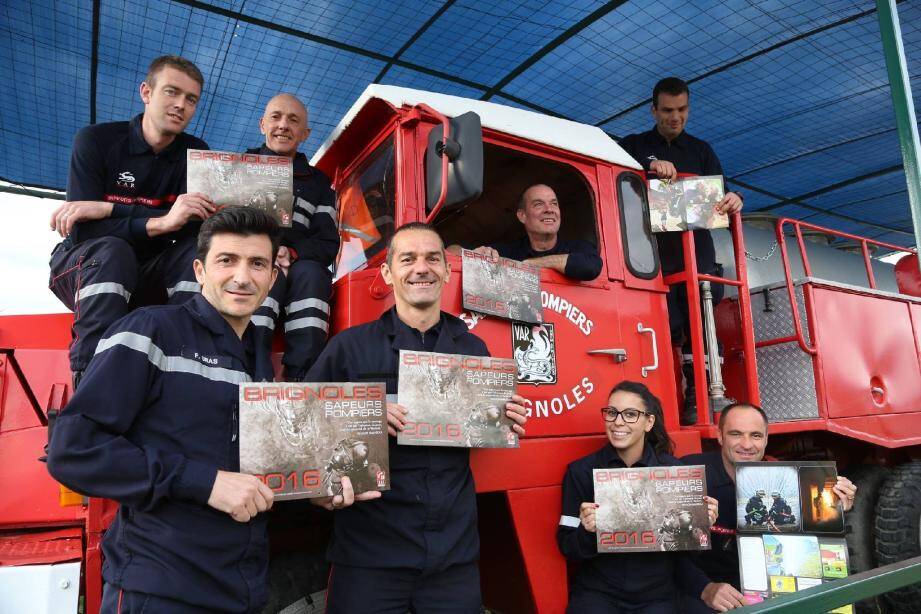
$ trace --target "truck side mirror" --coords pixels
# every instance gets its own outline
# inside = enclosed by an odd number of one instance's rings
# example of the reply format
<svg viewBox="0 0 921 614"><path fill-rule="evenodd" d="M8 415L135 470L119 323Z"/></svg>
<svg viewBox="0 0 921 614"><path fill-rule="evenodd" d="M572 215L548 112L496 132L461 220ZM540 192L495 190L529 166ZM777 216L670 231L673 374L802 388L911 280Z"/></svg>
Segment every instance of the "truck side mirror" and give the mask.
<svg viewBox="0 0 921 614"><path fill-rule="evenodd" d="M482 130L479 116L473 112L468 112L448 120L450 128L448 138L444 138L442 126L435 126L429 134L425 157L426 193L426 214L432 216L440 198L442 189L443 155L448 157L447 188L446 197L439 210L449 210L479 197L483 190L483 157Z"/></svg>

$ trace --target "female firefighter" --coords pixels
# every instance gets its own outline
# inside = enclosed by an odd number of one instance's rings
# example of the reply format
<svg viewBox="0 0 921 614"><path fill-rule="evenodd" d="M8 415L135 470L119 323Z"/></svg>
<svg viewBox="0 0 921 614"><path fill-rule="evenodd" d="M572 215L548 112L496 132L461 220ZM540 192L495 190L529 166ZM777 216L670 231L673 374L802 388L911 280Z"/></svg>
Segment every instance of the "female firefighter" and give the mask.
<svg viewBox="0 0 921 614"><path fill-rule="evenodd" d="M617 612L641 612L649 614L667 614L675 612L679 589L699 596L709 581L682 550L695 541L705 548L709 538L706 527L694 526L695 522L713 524L717 514L717 500L705 496L709 519L695 520L694 514L665 503L658 492L676 486L685 487L695 480L684 467L655 472L667 480L677 478L665 488L642 489L638 472L631 478L617 481L617 514L621 524L610 535L616 537L623 532L623 539L612 542L658 550L654 552L621 552L598 554L596 519L610 511L595 503L593 469L611 469L676 466L680 462L672 455L673 443L665 430L661 402L642 384L625 381L616 385L609 395L608 406L601 408L608 442L600 450L569 464L562 486L562 514L556 536L560 549L569 560L581 564L571 580L568 613Z"/></svg>

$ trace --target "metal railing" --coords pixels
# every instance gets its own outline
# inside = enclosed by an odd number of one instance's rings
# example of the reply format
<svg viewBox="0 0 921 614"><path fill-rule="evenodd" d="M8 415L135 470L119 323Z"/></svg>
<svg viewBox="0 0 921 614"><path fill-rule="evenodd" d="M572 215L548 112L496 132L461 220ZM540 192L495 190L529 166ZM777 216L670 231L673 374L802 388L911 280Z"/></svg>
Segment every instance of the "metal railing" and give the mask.
<svg viewBox="0 0 921 614"><path fill-rule="evenodd" d="M916 250L874 240L789 218L779 218L776 223L776 236L780 250L788 297L790 302L794 331L793 335L758 341L755 346L759 348L796 341L803 352L814 356L818 353L815 345L807 342L795 295L795 290L790 258L786 244L784 227L788 224L792 225L795 237L800 253L804 276L809 277L813 276L802 231L803 228L818 231L832 236L849 239L860 244L870 289L876 289L876 283L869 251L869 244L875 245L896 251L917 254ZM811 302L807 300L807 315L811 318Z"/></svg>
<svg viewBox="0 0 921 614"><path fill-rule="evenodd" d="M921 583L921 556L853 575L845 578L767 600L755 605L733 610L742 614L814 614L824 612L916 583Z"/></svg>
<svg viewBox="0 0 921 614"><path fill-rule="evenodd" d="M685 267L683 271L668 275L663 279L666 285L685 284L689 310L689 323L694 370L697 416L697 425L713 425L710 409L707 377L705 367L705 355L700 282L720 283L736 287L738 296L741 328L743 366L748 394L747 401L760 406L760 400L755 353L755 347L745 252L744 236L741 215L736 213L730 216L730 228L735 264L735 279L700 273L697 267L694 233L690 231L682 232L682 244ZM716 352L715 348L705 350Z"/></svg>

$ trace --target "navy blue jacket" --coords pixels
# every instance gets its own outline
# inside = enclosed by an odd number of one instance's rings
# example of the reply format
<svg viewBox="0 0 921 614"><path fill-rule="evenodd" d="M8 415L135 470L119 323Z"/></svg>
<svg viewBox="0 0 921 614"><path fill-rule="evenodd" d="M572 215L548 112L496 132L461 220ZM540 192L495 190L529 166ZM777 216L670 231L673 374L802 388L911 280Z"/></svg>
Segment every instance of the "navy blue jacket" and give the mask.
<svg viewBox="0 0 921 614"><path fill-rule="evenodd" d="M582 503L594 501L593 468L621 468L626 467L613 447L607 443L596 452L573 462L568 466L562 485L562 514L557 532L557 539L560 550L569 560L582 564L571 582L572 591L585 590L598 591L628 602L641 603L676 597L678 589L698 597L708 582L707 578L694 564L686 552L597 553L596 534L586 530L580 523L580 507ZM681 464L676 458L667 454L658 454L648 444L635 467L668 466Z"/></svg>
<svg viewBox="0 0 921 614"><path fill-rule="evenodd" d="M74 138L66 195L68 201L93 200L113 203L112 215L107 219L78 222L66 241L73 244L100 237L113 236L125 239L144 255L159 252L172 237L183 236L193 230L152 238L148 237L146 230L147 219L166 214L179 195L186 193L186 150L191 149L209 149L204 141L186 133L179 134L170 145L157 154L144 139L141 124L142 114L129 121L96 124L82 128Z"/></svg>
<svg viewBox="0 0 921 614"><path fill-rule="evenodd" d="M669 143L654 127L648 131L624 137L619 144L648 171L651 163L656 160L672 161L679 173L705 176L710 175L722 175L723 171L719 159L708 143L684 132ZM656 237L663 273L667 274L683 270L684 264L680 233L658 233ZM714 271L716 260L714 243L710 231L705 229L693 230L698 269L706 273Z"/></svg>
<svg viewBox="0 0 921 614"><path fill-rule="evenodd" d="M683 465L706 465L707 494L719 501L719 515L716 523L711 529L711 550L691 553L695 562L713 582L722 582L732 584L736 589L740 589L740 577L738 553L736 540L737 512L735 483L726 471L720 451L689 455L680 459Z"/></svg>
<svg viewBox="0 0 921 614"><path fill-rule="evenodd" d="M299 151L293 159L294 187L295 199L291 227L282 229L282 245L294 249L298 259L308 259L318 262L324 266L330 266L335 259L339 249L340 240L337 225L336 196L331 187L329 178L320 170L310 166L305 155ZM248 149L247 153L277 156L275 152L264 145L258 148Z"/></svg>
<svg viewBox="0 0 921 614"><path fill-rule="evenodd" d="M331 562L351 566L385 568L408 568L426 571L441 571L453 565L474 562L479 556L475 491L467 449L417 446L397 446L395 438L389 437L391 488L376 500L358 503L335 513L334 534L327 554ZM423 335L402 322L392 308L375 321L347 329L333 337L306 376L306 381L385 381L388 395L397 395L398 358L400 349L422 351L426 346ZM432 352L485 356L489 353L483 341L468 331L467 326L456 317L443 313Z"/></svg>
<svg viewBox="0 0 921 614"><path fill-rule="evenodd" d="M564 274L568 277L582 281L589 281L595 279L601 271L602 262L595 247L586 241L580 240L566 240L558 239L554 247L545 251L538 251L533 249L527 236L520 240L510 243L496 243L488 245L498 252L501 257L522 261L529 258L534 258L551 255L569 254Z"/></svg>
<svg viewBox="0 0 921 614"><path fill-rule="evenodd" d="M218 470L239 471L238 422L238 383L273 378L269 355L252 342L252 324L241 341L221 315L199 293L183 305L150 307L136 310L113 324L100 342L79 387L57 421L49 448L48 469L57 480L82 494L113 499L122 505L103 542L105 581L122 588L177 599L210 610L241 612L258 611L265 602L268 550L265 515L243 524L206 505Z"/></svg>

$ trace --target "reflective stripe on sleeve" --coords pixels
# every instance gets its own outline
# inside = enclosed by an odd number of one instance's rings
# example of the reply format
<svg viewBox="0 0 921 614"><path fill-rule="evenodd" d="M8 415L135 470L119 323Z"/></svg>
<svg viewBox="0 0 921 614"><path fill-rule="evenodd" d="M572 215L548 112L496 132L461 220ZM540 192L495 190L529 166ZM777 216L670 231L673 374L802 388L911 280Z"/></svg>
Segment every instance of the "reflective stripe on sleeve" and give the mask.
<svg viewBox="0 0 921 614"><path fill-rule="evenodd" d="M309 298L291 302L285 309L286 314L291 314L291 313L310 308L317 309L328 315L330 311L329 303L320 299L313 298Z"/></svg>
<svg viewBox="0 0 921 614"><path fill-rule="evenodd" d="M252 323L256 326L267 328L270 330L274 330L275 326L275 322L274 319L268 316L264 316L252 315L251 318Z"/></svg>
<svg viewBox="0 0 921 614"><path fill-rule="evenodd" d="M310 225L310 221L303 213L295 212L292 217L293 221L298 223L304 226L309 229Z"/></svg>
<svg viewBox="0 0 921 614"><path fill-rule="evenodd" d="M121 284L113 282L105 282L92 284L82 287L76 295L74 300L79 301L98 294L116 294L122 296L126 301L130 301L131 293Z"/></svg>
<svg viewBox="0 0 921 614"><path fill-rule="evenodd" d="M280 305L277 300L269 296L268 295L261 305L261 307L269 307L277 316L280 312Z"/></svg>
<svg viewBox="0 0 921 614"><path fill-rule="evenodd" d="M577 528L581 525L580 518L571 516L561 515L559 522L559 525L573 528Z"/></svg>
<svg viewBox="0 0 921 614"><path fill-rule="evenodd" d="M315 317L306 317L293 320L286 323L284 329L286 333L295 330L311 327L322 329L324 332L328 332L328 323L323 319Z"/></svg>
<svg viewBox="0 0 921 614"><path fill-rule="evenodd" d="M174 286L166 289L168 297L172 297L177 292L181 292L200 293L201 289L201 285L197 282L185 281L181 281Z"/></svg>
<svg viewBox="0 0 921 614"><path fill-rule="evenodd" d="M196 375L212 381L234 384L246 383L252 381L249 375L244 372L220 367L208 366L189 358L178 356L167 356L149 337L131 332L120 332L99 342L96 351L97 355L102 353L116 346L122 346L139 352L146 355L151 364L163 372L182 373Z"/></svg>

